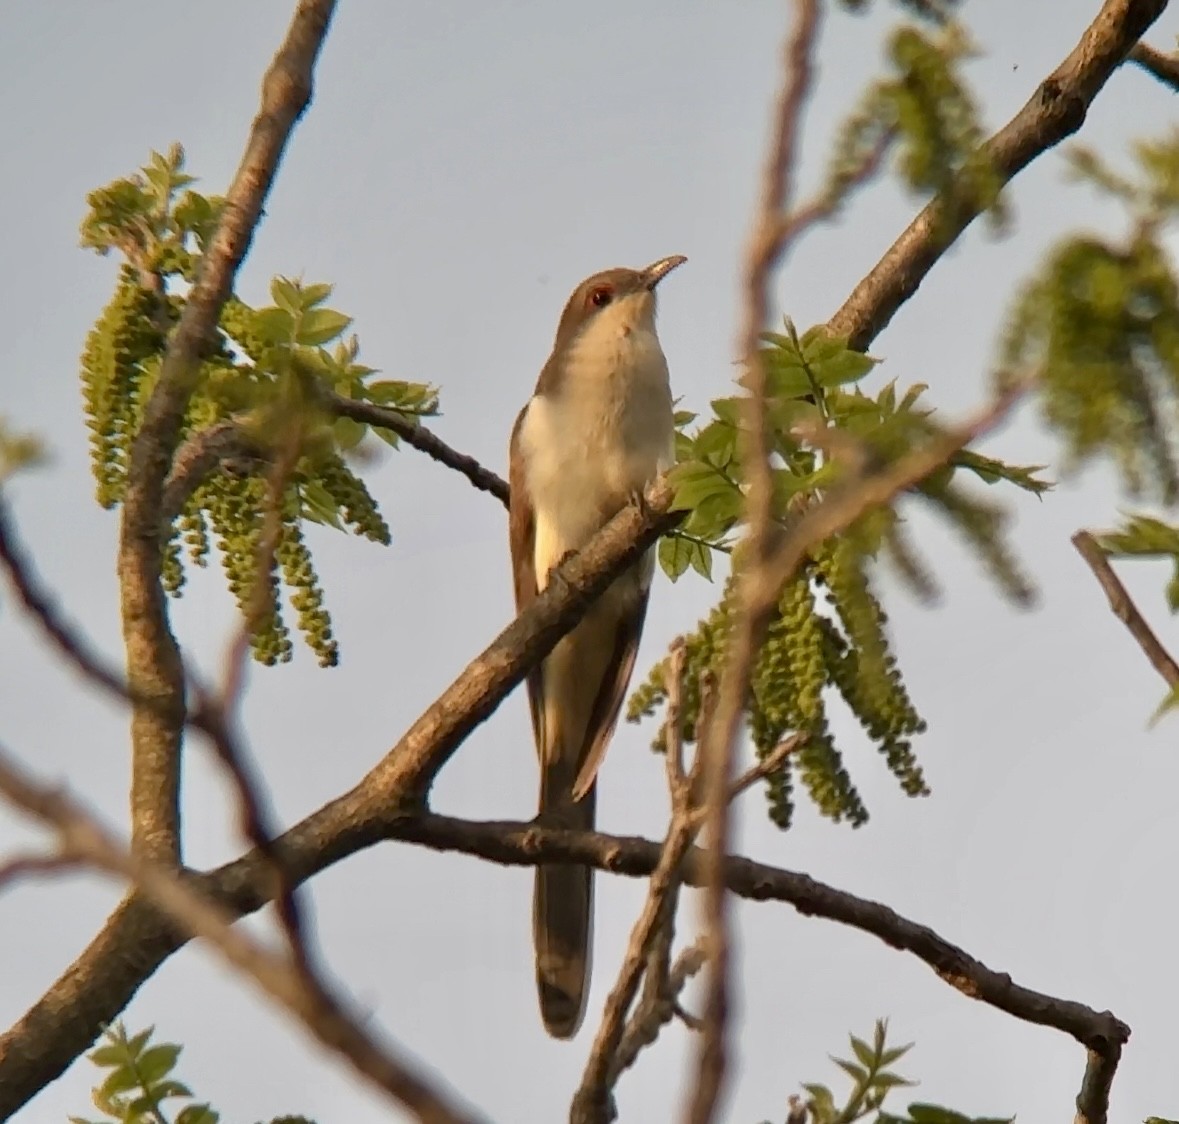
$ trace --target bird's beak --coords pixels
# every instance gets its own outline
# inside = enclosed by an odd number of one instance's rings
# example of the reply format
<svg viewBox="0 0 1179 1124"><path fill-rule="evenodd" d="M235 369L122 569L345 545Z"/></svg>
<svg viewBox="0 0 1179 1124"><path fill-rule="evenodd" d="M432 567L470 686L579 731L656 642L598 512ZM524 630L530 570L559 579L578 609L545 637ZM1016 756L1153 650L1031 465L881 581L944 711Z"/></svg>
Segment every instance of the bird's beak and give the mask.
<svg viewBox="0 0 1179 1124"><path fill-rule="evenodd" d="M649 290L653 290L660 281L671 271L688 260L684 255L674 255L657 260L640 272L645 286Z"/></svg>

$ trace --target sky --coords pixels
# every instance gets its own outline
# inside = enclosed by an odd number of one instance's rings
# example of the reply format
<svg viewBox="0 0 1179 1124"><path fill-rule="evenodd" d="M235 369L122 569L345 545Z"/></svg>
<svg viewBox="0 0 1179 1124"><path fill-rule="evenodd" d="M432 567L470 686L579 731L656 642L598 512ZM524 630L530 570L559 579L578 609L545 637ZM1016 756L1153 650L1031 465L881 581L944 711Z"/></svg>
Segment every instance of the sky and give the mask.
<svg viewBox="0 0 1179 1124"><path fill-rule="evenodd" d="M294 135L237 289L258 304L276 272L335 283L333 305L355 317L364 361L393 377L429 381L442 389L441 437L502 473L511 421L531 391L568 292L588 273L682 252L690 261L661 286L660 329L676 393L693 409L732 391L739 269L776 87L787 4L666 0L575 5L523 0L413 4L398 0L341 3L318 69L314 104ZM1174 1064L1174 799L1179 777L1175 722L1146 727L1164 688L1113 616L1068 539L1077 528L1111 526L1125 500L1100 467L1068 480L1042 501L1010 494L1013 544L1041 591L1032 612L1007 605L954 534L915 511L913 528L945 591L937 607L924 607L884 579L900 664L930 730L916 744L934 795L910 801L852 727L836 729L873 817L861 830L829 824L804 804L790 833L773 830L755 793L740 804L740 850L894 906L1027 986L1113 1011L1134 1029L1112 1093L1112 1122L1179 1114L1179 1071ZM113 661L121 656L114 565L117 518L94 504L76 369L87 329L108 297L116 264L77 248L85 195L179 139L204 190L222 191L236 168L265 66L284 33L292 5L275 1L8 3L0 46L0 206L7 217L1 410L13 425L42 435L52 460L8 489L22 537L71 616ZM586 1029L570 1044L546 1038L535 1007L530 930L531 873L389 843L348 859L308 886L319 946L338 983L379 1025L492 1121L563 1119L646 886L599 874L594 978ZM281 822L291 823L352 785L512 616L505 515L499 504L412 449L379 454L366 476L394 532L389 549L324 530L310 535L343 653L339 668L323 672L303 649L289 667L251 672L245 710L249 738ZM799 1081L841 1082L828 1057L885 1015L897 1042L917 1042L901 1071L922 1080L913 1098L1029 1121L1070 1116L1085 1058L1077 1042L964 998L917 961L862 933L772 904L737 904L740 1025L725 1121L779 1120ZM187 946L141 988L124 1019L184 1045L180 1076L231 1120L263 1120L284 1112L358 1124L402 1118L204 950ZM1014 291L1056 239L1081 229L1117 235L1122 215L1067 177L1058 153L1021 175L1009 191L1016 225L1005 239L975 229L940 263L871 349L884 361L874 379L925 383L947 417L962 416L985 395L998 332ZM126 823L127 717L57 664L6 595L0 603L0 737L45 779L62 782L120 829ZM5 887L0 897L0 1025L16 1020L83 947L118 898L118 886L77 874ZM967 67L990 128L1005 121L1075 44L1098 0L989 0L963 9L983 53ZM906 224L918 203L884 183L861 195L836 225L814 231L774 278L775 307L803 327L826 319ZM479 818L529 818L535 810L535 757L520 691L466 742L433 791L435 810ZM827 20L803 149L803 185L818 182L831 132L881 65L883 40L900 10L879 0L868 15ZM622 727L600 778L602 829L658 837L667 822L662 762L647 751L650 728ZM1159 134L1175 121L1173 96L1140 71L1116 73L1091 112L1081 139L1120 162L1133 135ZM216 865L241 851L229 792L199 744L184 761L185 855L194 867ZM617 1088L622 1121L673 1119L695 1043L674 1026ZM217 571L194 577L173 616L187 659L216 668L236 620ZM656 584L638 667L644 669L709 607L717 590L693 576ZM97 1070L79 1061L17 1117L41 1123L86 1113ZM1059 451L1029 409L984 448L1022 462L1051 463ZM1175 640L1158 566L1134 565L1125 576L1166 642ZM40 837L5 808L0 811L0 855ZM1166 49L1179 29L1172 11L1149 38ZM689 936L698 921L689 901L678 931Z"/></svg>

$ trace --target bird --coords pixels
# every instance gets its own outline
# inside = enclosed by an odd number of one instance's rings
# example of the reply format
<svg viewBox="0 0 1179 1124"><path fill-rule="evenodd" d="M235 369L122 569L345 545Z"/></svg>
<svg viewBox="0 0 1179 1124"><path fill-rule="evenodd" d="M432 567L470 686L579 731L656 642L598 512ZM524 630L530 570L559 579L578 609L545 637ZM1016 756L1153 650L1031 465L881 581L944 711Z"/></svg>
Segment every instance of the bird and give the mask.
<svg viewBox="0 0 1179 1124"><path fill-rule="evenodd" d="M591 275L574 289L561 314L551 354L512 430L509 448L509 537L517 610L523 610L547 585L551 571L570 553L581 549L623 506L640 499L646 486L674 463L674 415L667 362L656 331L656 286L687 258L674 254L641 269L615 268ZM650 550L606 589L581 620L526 679L540 773L538 822L547 826L591 831L595 822L596 776L615 727L634 666L654 571L654 552ZM538 997L544 1028L557 1039L574 1037L584 1017L591 960L593 873L589 867L541 864L535 872L533 929Z"/></svg>

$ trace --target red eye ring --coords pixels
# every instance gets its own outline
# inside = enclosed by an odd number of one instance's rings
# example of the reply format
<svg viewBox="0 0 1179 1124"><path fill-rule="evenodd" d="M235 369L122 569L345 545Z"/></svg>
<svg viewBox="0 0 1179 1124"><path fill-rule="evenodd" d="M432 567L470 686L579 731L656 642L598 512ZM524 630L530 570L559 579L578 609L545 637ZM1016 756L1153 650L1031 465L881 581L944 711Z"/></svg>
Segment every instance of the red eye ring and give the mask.
<svg viewBox="0 0 1179 1124"><path fill-rule="evenodd" d="M592 306L599 308L607 306L611 301L614 295L612 289L605 286L601 286L592 290L589 296L589 301Z"/></svg>

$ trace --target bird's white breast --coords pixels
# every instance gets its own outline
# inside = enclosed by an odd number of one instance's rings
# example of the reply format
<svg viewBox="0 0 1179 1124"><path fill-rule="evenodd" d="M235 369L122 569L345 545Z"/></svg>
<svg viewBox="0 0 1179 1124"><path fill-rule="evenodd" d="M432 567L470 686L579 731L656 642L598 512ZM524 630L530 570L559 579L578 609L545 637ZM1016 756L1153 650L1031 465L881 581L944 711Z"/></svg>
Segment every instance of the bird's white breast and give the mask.
<svg viewBox="0 0 1179 1124"><path fill-rule="evenodd" d="M520 450L535 518L535 569L539 588L545 587L549 570L568 552L582 547L629 499L672 463L674 434L667 364L653 326L632 326L604 315L570 347L561 383L551 392L532 398L520 429Z"/></svg>

